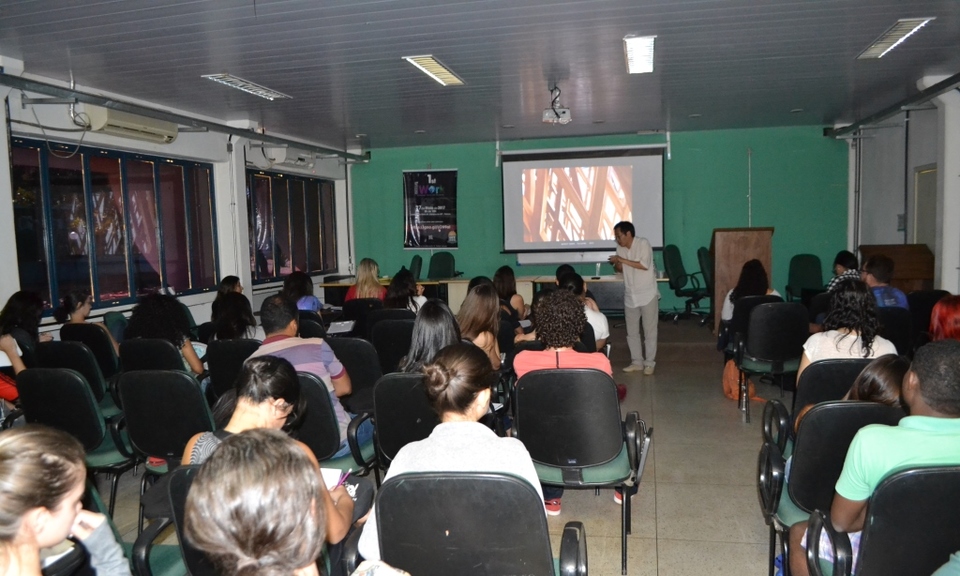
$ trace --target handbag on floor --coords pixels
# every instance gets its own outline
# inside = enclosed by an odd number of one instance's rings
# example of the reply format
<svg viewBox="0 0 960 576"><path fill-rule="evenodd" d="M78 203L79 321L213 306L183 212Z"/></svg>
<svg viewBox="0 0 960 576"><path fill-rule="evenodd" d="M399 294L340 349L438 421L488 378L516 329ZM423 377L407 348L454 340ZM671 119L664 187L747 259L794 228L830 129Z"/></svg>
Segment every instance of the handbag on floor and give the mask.
<svg viewBox="0 0 960 576"><path fill-rule="evenodd" d="M725 396L733 400L739 400L739 371L733 359L725 363L722 379L723 389ZM747 382L748 397L752 400L763 400L757 396L753 382L748 377Z"/></svg>

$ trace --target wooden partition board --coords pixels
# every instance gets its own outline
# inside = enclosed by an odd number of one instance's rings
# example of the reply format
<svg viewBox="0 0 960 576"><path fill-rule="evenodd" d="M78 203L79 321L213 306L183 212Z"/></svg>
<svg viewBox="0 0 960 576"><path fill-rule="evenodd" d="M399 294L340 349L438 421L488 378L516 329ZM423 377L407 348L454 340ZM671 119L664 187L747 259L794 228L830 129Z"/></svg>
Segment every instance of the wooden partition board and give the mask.
<svg viewBox="0 0 960 576"><path fill-rule="evenodd" d="M772 238L774 230L771 226L761 228L735 228L713 229L710 251L714 262L714 292L711 302L711 308L714 315L714 333L717 333L721 319L720 311L727 293L736 286L743 264L752 259L757 259L762 262L767 272L769 282L772 268Z"/></svg>

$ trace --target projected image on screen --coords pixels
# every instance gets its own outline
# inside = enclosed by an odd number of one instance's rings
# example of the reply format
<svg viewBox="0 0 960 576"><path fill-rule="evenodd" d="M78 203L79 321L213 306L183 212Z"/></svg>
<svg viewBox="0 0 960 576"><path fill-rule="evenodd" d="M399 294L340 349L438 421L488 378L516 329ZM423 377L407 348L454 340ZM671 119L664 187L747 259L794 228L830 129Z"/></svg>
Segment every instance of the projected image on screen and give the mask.
<svg viewBox="0 0 960 576"><path fill-rule="evenodd" d="M522 171L521 178L523 202L523 216L524 242L579 242L609 239L613 237L613 227L618 221L632 221L632 198L629 192L632 188L633 167L629 165L615 166L584 166L526 169Z"/></svg>

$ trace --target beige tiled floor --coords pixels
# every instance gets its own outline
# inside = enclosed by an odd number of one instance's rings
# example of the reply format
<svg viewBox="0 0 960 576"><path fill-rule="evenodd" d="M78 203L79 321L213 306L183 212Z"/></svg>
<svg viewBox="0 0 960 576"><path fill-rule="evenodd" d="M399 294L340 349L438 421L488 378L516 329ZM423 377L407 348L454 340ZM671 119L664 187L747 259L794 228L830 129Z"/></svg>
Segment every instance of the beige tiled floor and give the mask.
<svg viewBox="0 0 960 576"><path fill-rule="evenodd" d="M752 403L753 423L744 425L734 403L723 396L720 389L721 359L709 330L692 321L661 322L656 376L621 373L629 358L622 329L614 318L612 359L616 380L629 386L622 412L637 410L654 432L653 446L638 495L633 501L633 532L628 538L628 573L640 576L760 575L766 573L767 531L757 505L755 469L759 444L761 403ZM590 573L601 576L620 574L620 507L614 503L610 489L596 496L593 490L568 490L563 499L563 514L548 520L555 554L563 524L574 519L585 523ZM128 473L122 479L115 520L126 541L135 539L139 479ZM774 389L760 384L758 393L771 397L777 394Z"/></svg>

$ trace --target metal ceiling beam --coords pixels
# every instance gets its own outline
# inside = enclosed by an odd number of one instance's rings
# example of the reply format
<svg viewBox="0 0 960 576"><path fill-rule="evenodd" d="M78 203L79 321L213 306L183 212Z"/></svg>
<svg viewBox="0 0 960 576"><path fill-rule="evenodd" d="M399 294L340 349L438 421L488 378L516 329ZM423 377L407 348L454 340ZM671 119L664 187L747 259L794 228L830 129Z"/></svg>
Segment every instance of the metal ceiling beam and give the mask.
<svg viewBox="0 0 960 576"><path fill-rule="evenodd" d="M852 133L864 126L880 122L922 103L926 102L952 89L960 83L960 73L951 76L927 88L916 94L871 115L853 124L840 128L825 128L823 133L825 137L838 137Z"/></svg>
<svg viewBox="0 0 960 576"><path fill-rule="evenodd" d="M120 100L92 94L7 74L0 69L0 84L16 89L43 94L57 98L72 99L79 102L162 120L193 128L204 128L210 131L227 134L267 143L294 147L318 154L328 155L332 154L348 160L359 161L369 160L370 156L369 152L359 155L336 149L302 142L282 137L256 132L250 129L245 129L199 119Z"/></svg>

